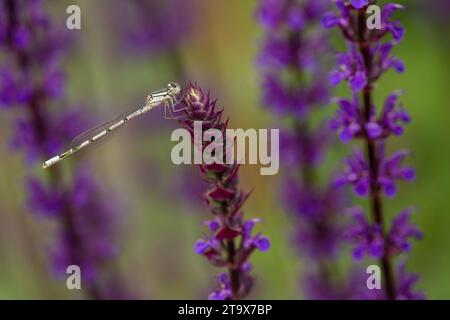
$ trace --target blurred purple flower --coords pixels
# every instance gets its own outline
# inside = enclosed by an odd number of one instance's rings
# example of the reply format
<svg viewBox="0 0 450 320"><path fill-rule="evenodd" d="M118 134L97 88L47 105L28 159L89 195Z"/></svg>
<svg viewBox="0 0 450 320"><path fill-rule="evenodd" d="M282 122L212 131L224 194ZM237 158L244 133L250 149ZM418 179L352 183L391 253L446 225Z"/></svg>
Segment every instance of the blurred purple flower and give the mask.
<svg viewBox="0 0 450 320"><path fill-rule="evenodd" d="M263 71L264 95L264 101L267 106L273 108L276 113L282 115L293 114L304 118L312 107L325 103L328 98L328 89L323 80L324 71L321 65L320 57L314 53L323 52L327 49L327 42L320 32L316 32L306 35L304 26L316 23L320 17L322 11L326 6L325 1L306 1L302 3L298 1L282 1L262 0L257 11L258 20L267 28L267 35L264 40L258 59L258 64ZM307 72L311 79L306 86L292 86L287 84L282 75L286 69L295 69ZM290 31L285 33L281 30Z"/></svg>
<svg viewBox="0 0 450 320"><path fill-rule="evenodd" d="M318 28L323 11L328 6L327 1L310 0L304 1L281 1L261 0L257 13L260 23L266 30L265 37L258 58L258 65L262 71L264 104L280 117L291 118L292 127L281 131L280 152L283 156L283 164L289 175L285 180L281 189L282 198L289 212L293 214L295 225L293 240L300 253L308 260L308 267L301 278L303 291L308 299L332 299L343 298L345 283L331 280L326 267L336 262L338 252L343 242L342 231L338 214L343 205L343 195L329 185L320 186L317 180L318 168L330 143L330 132L326 126L313 124L313 118L320 107L326 105L329 99L329 88L326 77L325 64L328 42L322 31ZM295 179L293 173L298 172L300 177Z"/></svg>
<svg viewBox="0 0 450 320"><path fill-rule="evenodd" d="M319 126L314 135L308 136L291 129L283 129L280 133L280 153L284 155L282 160L287 167L294 167L299 163L305 163L311 166L319 165L323 159L324 154L323 149L324 151L331 141L331 135L329 130L327 130L326 126Z"/></svg>
<svg viewBox="0 0 450 320"><path fill-rule="evenodd" d="M172 50L184 40L192 26L196 12L194 3L190 0L131 0L129 1L113 1L112 5L108 2L108 7L104 10L112 10L110 16L112 28L119 36L125 49L147 53L164 52L168 50Z"/></svg>
<svg viewBox="0 0 450 320"><path fill-rule="evenodd" d="M428 23L432 24L437 27L435 31L446 33L449 29L450 24L448 17L448 13L450 10L450 2L447 0L432 0L425 2L421 0L413 0L411 4L408 2L408 8L412 8L420 15L426 18Z"/></svg>
<svg viewBox="0 0 450 320"><path fill-rule="evenodd" d="M58 29L44 9L42 1L36 0L0 0L0 47L5 54L4 62L0 67L0 106L18 110L22 115L17 118L15 131L11 140L12 149L24 152L28 166L34 166L37 161L53 155L87 124L79 111L69 109L58 112L52 112L50 106L61 103L65 89L65 77L60 61L67 52L69 39L63 28ZM51 248L51 256L53 268L59 276L66 276L66 268L73 264L81 266L83 279L86 283L86 291L90 298L103 298L107 293L101 291L99 274L105 263L116 257L115 239L116 229L115 209L110 201L103 197L99 187L89 173L83 170L74 170L71 183L63 183L61 171L56 167L49 171L48 183L31 175L27 179L27 200L29 208L33 213L59 222L58 239Z"/></svg>
<svg viewBox="0 0 450 320"><path fill-rule="evenodd" d="M99 201L103 196L97 183L91 179L91 172L83 171L76 171L72 189L65 197L71 200L71 210L62 211L59 218L63 221L63 225L60 229L58 242L52 251L55 272L59 275L65 275L67 266L74 264L79 265L83 273L83 280L91 284L95 283L98 279L102 264L115 258L117 254L117 248L115 244L116 222L115 210L112 203L105 201ZM54 190L49 190L49 194Z"/></svg>
<svg viewBox="0 0 450 320"><path fill-rule="evenodd" d="M398 287L396 299L399 300L423 300L427 298L422 292L414 290L414 287L420 278L417 274L412 273L408 273L406 269L406 263L402 261L399 265L397 272L398 276Z"/></svg>
<svg viewBox="0 0 450 320"><path fill-rule="evenodd" d="M64 207L64 196L61 190L57 189L53 187L47 187L43 185L41 181L34 177L28 177L27 186L27 198L28 207L33 209L35 213L42 215L45 217L55 217L59 215L62 211Z"/></svg>
<svg viewBox="0 0 450 320"><path fill-rule="evenodd" d="M289 212L293 213L297 223L294 235L294 241L302 249L302 254L309 258L312 262L335 258L340 248L342 241L342 231L338 220L335 216L337 212L343 205L342 195L331 187L318 191L314 191L292 178L287 178L282 189L283 199Z"/></svg>
<svg viewBox="0 0 450 320"><path fill-rule="evenodd" d="M217 277L218 285L219 283L219 288L211 293L208 298L210 300L231 300L233 297L230 280L227 273L220 273Z"/></svg>

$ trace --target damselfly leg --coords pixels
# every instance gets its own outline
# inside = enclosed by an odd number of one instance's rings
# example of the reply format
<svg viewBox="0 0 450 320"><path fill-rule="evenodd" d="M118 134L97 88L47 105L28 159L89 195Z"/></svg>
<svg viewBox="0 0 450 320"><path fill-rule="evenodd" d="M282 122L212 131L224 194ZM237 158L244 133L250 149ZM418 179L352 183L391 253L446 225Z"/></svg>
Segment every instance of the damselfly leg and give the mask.
<svg viewBox="0 0 450 320"><path fill-rule="evenodd" d="M177 120L182 118L186 116L185 115L182 111L186 109L186 106L184 105L180 108L177 109L176 106L179 105L183 98L178 99L174 96L170 96L165 102L164 100L164 118L167 119Z"/></svg>

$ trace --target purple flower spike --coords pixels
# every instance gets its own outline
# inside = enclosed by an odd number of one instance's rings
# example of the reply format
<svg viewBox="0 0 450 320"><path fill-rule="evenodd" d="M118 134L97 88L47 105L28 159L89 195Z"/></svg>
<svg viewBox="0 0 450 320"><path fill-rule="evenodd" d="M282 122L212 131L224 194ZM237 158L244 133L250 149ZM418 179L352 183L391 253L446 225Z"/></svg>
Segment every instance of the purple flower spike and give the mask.
<svg viewBox="0 0 450 320"><path fill-rule="evenodd" d="M0 0L0 48L2 55L0 70L0 107L16 111L16 118L13 124L14 130L10 143L12 151L23 151L26 165L34 168L37 163L58 153L74 136L88 127L82 111L64 107L65 93L65 76L61 63L62 58L66 55L70 44L67 29L55 23L45 10L43 1ZM117 280L116 274L114 281L104 274L105 267L117 257L116 236L116 211L110 198L106 199L99 185L86 170L86 165L72 166L85 169L69 170L70 166L62 172L60 167L56 166L42 174L42 179L31 175L34 170L27 170L28 174L26 181L26 197L29 211L36 216L53 222L57 226L55 240L49 247L51 269L56 277L66 277L67 266L78 265L81 269L84 297L92 299L106 299L112 296L110 289ZM119 291L118 285L113 286ZM112 264L108 269L113 270Z"/></svg>
<svg viewBox="0 0 450 320"><path fill-rule="evenodd" d="M394 92L387 97L382 108L376 106L374 102L374 92L377 87L377 82L390 68L402 74L405 70L403 62L392 55L392 50L403 38L405 31L400 22L392 19L395 11L404 8L399 4L388 3L381 9L381 28L369 29L365 28L366 9L368 5L379 5L377 0L336 0L336 12L326 13L322 21L324 26L328 28L334 27L339 28L349 50L338 54L335 68L331 71L330 82L335 85L343 81L347 82L351 92L352 101L342 98L337 99L339 107L337 114L330 123L331 129L338 132L340 138L345 144L357 140L363 143L365 152L358 151L348 158L346 168L335 180L336 187L350 185L358 196L368 197L371 218L369 220L360 209L353 215L354 223L350 224L346 233L349 240L355 244L353 255L355 259L360 260L367 254L379 260L379 265L383 267L384 281L384 289L382 293L372 298L397 299L407 299L424 298L413 293L412 286L418 279L414 276L406 275L403 267L394 272L393 261L394 256L408 252L411 247L410 238L420 239L422 235L418 228L409 223L410 210L403 211L393 220L390 227L385 227L384 197L393 198L397 194L397 180L413 181L415 177L414 169L403 164L404 159L410 152L401 150L389 157L385 156L385 147L390 137L402 135L406 124L411 122L410 116L399 103L400 91Z"/></svg>
<svg viewBox="0 0 450 320"><path fill-rule="evenodd" d="M208 165L204 164L200 165L200 169L203 179L208 182L210 186L208 191L204 193L204 199L208 209L215 218L204 223L210 228L210 234L207 238L198 240L194 246L195 252L206 257L211 264L217 267L228 269L228 273L221 273L218 278L219 288L209 295L209 299L218 300L241 299L247 296L253 285L253 278L250 274L251 270L249 260L252 253L257 249L261 251L267 251L271 245L269 239L259 233L253 235L254 224L262 220L256 218L245 221L241 209L250 194L238 190L238 173L239 167L238 163L226 164L217 163ZM185 106L185 119L181 122L192 134L192 140L194 144L194 131L195 122L202 121L202 127L205 131L212 128L225 132L229 121L222 120L222 110L216 111L216 102L210 99L209 91L207 95L198 85L190 84L185 89L185 94L182 102ZM229 149L224 145L224 160ZM202 150L207 147L209 143L205 142L201 145Z"/></svg>

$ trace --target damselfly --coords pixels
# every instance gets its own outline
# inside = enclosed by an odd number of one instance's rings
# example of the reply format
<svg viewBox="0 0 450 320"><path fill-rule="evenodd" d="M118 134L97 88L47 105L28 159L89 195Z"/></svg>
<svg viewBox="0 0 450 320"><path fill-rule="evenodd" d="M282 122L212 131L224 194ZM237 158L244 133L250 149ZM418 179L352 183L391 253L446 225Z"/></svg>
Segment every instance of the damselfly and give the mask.
<svg viewBox="0 0 450 320"><path fill-rule="evenodd" d="M147 96L145 105L140 107L136 110L124 114L96 127L89 130L81 134L72 141L70 149L65 152L54 157L44 162L41 166L45 169L57 163L63 159L85 147L110 134L116 129L124 125L133 118L141 115L151 110L158 105L163 104L165 109L164 114L166 119L177 119L183 116L178 114L183 110L183 108L175 109L175 106L179 103L181 99L177 99L181 92L180 84L172 82L167 85L167 88L156 91Z"/></svg>

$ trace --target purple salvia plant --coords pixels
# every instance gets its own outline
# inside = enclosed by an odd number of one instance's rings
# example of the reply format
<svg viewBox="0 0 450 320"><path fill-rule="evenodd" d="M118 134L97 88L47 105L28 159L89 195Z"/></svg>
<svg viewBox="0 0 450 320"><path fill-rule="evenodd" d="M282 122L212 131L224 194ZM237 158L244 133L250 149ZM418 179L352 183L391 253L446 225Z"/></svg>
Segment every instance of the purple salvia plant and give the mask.
<svg viewBox="0 0 450 320"><path fill-rule="evenodd" d="M415 171L402 163L409 152L399 151L390 156L385 155L385 146L388 138L401 135L404 131L403 126L411 121L410 117L399 102L400 92L394 92L387 97L381 110L374 103L374 90L379 79L384 73L391 69L401 73L405 70L403 63L392 55L391 51L403 38L404 30L399 21L392 20L392 15L397 10L404 8L400 5L389 3L382 8L381 17L381 29L368 30L366 23L366 10L369 5L378 4L373 0L355 0L349 1L337 0L336 5L340 11L327 13L321 21L326 28L335 27L339 28L348 45L348 51L338 54L336 68L330 73L330 82L335 85L343 81L347 82L351 91L351 99L337 99L339 110L330 124L332 129L338 132L341 140L345 143L355 140L361 141L365 151L357 150L348 158L345 172L338 176L336 182L336 186L351 185L357 196L368 197L370 202L369 217L360 208L354 208L350 211L355 221L349 227L346 233L347 238L354 244L353 256L357 261L368 255L378 260L383 274L383 292L377 297L383 299L400 299L423 298L422 294L413 292L413 284L418 280L416 276L407 274L403 263L396 272L393 259L400 254L409 251L411 238L421 239L421 232L410 222L411 210L405 210L396 217L389 226L386 222L386 215L383 205L383 196L390 198L394 197L397 190L396 181L400 180L413 181Z"/></svg>
<svg viewBox="0 0 450 320"><path fill-rule="evenodd" d="M126 49L147 54L175 51L176 47L183 41L191 28L193 17L195 13L193 1L189 0L135 0L125 1L115 0L112 7L110 1L105 2L113 11L111 23L117 32L122 43Z"/></svg>
<svg viewBox="0 0 450 320"><path fill-rule="evenodd" d="M12 138L12 149L24 152L26 161L30 170L38 161L55 154L81 129L86 127L86 123L79 113L72 109L56 112L50 111L50 105L63 104L65 77L60 62L67 50L68 38L53 22L43 7L42 0L0 0L0 45L2 60L0 67L0 107L17 112L16 129ZM29 208L35 215L59 221L59 229L56 242L49 251L55 275L66 276L66 268L70 265L78 265L82 271L83 290L89 298L123 297L124 293L119 290L117 283L109 283L108 286L118 288L115 292L105 290L100 285L100 272L106 271L107 263L116 256L115 234L116 224L115 210L110 201L103 197L99 186L87 169L76 168L73 172L71 182L64 182L63 172L56 166L48 172L48 179L40 179L30 173L27 179L27 195Z"/></svg>
<svg viewBox="0 0 450 320"><path fill-rule="evenodd" d="M436 25L441 28L437 30L443 29L442 31L447 32L449 24L448 13L450 10L450 2L447 0L430 0L425 2L420 0L413 0L411 4L414 10L425 16L429 22Z"/></svg>
<svg viewBox="0 0 450 320"><path fill-rule="evenodd" d="M266 32L258 63L262 71L264 86L264 102L278 117L289 118L291 125L289 129L285 129L282 135L281 149L289 175L285 180L282 192L287 208L294 216L296 222L294 240L300 252L307 260L301 283L305 297L309 299L342 299L350 297L345 283L340 283L333 276L332 268L336 268L337 254L343 242L339 215L343 205L342 193L332 187L332 179L328 176L324 185L318 182L320 171L318 167L330 142L330 132L322 125L314 125L313 118L329 99L329 87L326 80L327 74L324 62L329 44L320 27L320 20L327 5L327 1L309 0L304 1L294 0L261 0L257 15Z"/></svg>
<svg viewBox="0 0 450 320"><path fill-rule="evenodd" d="M195 243L195 251L205 257L214 266L229 270L218 275L219 288L210 294L209 298L214 300L243 299L248 295L253 285L254 280L250 274L252 267L249 259L254 250L267 251L270 246L269 239L259 233L253 235L253 230L256 223L261 221L257 218L245 220L242 207L250 194L240 190L238 186L238 175L239 167L238 163L230 164L225 164L226 155L231 146L224 142L223 161L214 161L210 164L200 164L201 175L209 185L209 189L204 194L205 203L213 218L205 222L209 230L209 234ZM203 142L198 135L203 135L210 129L220 130L224 138L228 122L222 119L222 110L216 110L216 102L211 100L209 93L205 94L200 87L191 84L186 87L183 103L186 107L185 111L186 117L182 122L191 134L194 146L201 152L213 142ZM193 130L201 123L202 130L200 133ZM199 138L200 143L196 143Z"/></svg>

